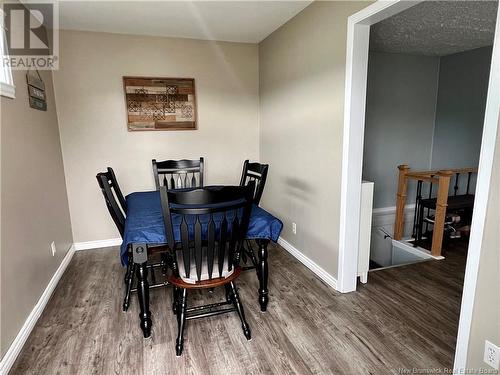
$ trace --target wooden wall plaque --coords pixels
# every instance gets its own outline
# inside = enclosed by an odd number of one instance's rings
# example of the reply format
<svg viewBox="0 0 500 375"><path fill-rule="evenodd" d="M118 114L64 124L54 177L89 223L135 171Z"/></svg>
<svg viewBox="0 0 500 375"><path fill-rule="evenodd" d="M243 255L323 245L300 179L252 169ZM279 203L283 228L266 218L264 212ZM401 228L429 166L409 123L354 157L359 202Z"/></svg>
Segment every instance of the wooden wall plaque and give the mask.
<svg viewBox="0 0 500 375"><path fill-rule="evenodd" d="M129 131L166 130L193 130L197 128L196 118L197 112L196 106L195 85L194 79L190 78L162 78L140 77L123 77L127 112L127 126Z"/></svg>

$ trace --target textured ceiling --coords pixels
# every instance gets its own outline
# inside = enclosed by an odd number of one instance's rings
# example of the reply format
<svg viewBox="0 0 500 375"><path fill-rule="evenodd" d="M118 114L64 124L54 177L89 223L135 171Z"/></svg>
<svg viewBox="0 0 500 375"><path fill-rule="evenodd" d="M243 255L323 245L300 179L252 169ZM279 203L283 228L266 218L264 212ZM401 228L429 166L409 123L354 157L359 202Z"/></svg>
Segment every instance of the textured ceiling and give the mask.
<svg viewBox="0 0 500 375"><path fill-rule="evenodd" d="M370 47L372 51L438 56L442 56L491 45L493 41L498 3L498 1L425 1L372 26L370 40Z"/></svg>

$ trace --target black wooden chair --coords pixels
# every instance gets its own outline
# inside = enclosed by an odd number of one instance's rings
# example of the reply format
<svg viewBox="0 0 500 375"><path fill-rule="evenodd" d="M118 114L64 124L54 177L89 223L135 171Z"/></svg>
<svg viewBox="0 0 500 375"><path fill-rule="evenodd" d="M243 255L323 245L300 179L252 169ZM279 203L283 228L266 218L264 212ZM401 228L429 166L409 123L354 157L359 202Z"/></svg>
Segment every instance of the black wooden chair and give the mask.
<svg viewBox="0 0 500 375"><path fill-rule="evenodd" d="M251 162L250 163L248 159L244 161L243 170L240 182L240 186L246 186L249 182L254 181L255 183L255 189L253 198L253 202L255 205L259 205L264 189L267 177L269 166L268 164L262 164L255 162Z"/></svg>
<svg viewBox="0 0 500 375"><path fill-rule="evenodd" d="M172 274L168 280L173 286L173 309L178 321L178 334L176 342L176 355L180 356L183 350L183 336L186 320L217 315L233 311L238 312L245 337L250 340L251 334L234 281L242 272L239 266L240 252L249 223L254 186L253 182L249 186L243 187L227 186L217 190L199 189L188 191L167 191L163 185L160 189L161 200L168 245L173 259ZM224 285L226 292L226 301L207 305L188 308L188 291L194 289L210 289ZM180 215L180 239L174 239L173 214ZM233 307L223 307L232 303Z"/></svg>
<svg viewBox="0 0 500 375"><path fill-rule="evenodd" d="M251 162L247 159L244 163L240 182L240 186L246 186L248 183L253 181L255 184L255 188L253 198L253 202L255 205L259 205L264 189L269 168L269 164L262 164L255 162ZM250 240L246 240L246 246L242 250L242 259L245 264L247 263L247 257L249 257L253 265L244 267L243 270L255 269L257 266L257 260Z"/></svg>
<svg viewBox="0 0 500 375"><path fill-rule="evenodd" d="M119 186L114 172L112 168L108 167L106 172L98 173L96 177L100 188L104 196L107 208L121 236L123 236L125 224L126 207L126 202Z"/></svg>
<svg viewBox="0 0 500 375"><path fill-rule="evenodd" d="M117 182L116 176L112 168L108 167L106 172L101 172L96 175L97 180L102 192L109 212L122 238L124 234L126 212L127 208L126 201ZM130 303L130 294L138 289L133 287L134 279L136 268L132 261L132 255L128 254L128 263L124 279L125 287L125 294L123 302L123 311L127 311ZM167 261L166 257L162 256L161 261L151 263L147 266L151 271L151 279L150 289L168 285L166 281L157 283L154 268L158 267L162 267L162 273L166 276L167 268ZM153 248L152 253L165 252L167 248L158 246Z"/></svg>
<svg viewBox="0 0 500 375"><path fill-rule="evenodd" d="M190 188L203 187L204 161L203 156L198 160L169 160L157 162L155 158L152 161L153 170L156 188L158 191L161 185L165 186L169 189Z"/></svg>

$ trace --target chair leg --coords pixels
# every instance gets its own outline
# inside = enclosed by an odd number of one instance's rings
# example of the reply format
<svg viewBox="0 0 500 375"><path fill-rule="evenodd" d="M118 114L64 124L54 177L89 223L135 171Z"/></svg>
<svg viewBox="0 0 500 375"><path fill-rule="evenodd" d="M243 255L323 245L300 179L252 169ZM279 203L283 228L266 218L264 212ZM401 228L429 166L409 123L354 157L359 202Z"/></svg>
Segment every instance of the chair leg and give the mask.
<svg viewBox="0 0 500 375"><path fill-rule="evenodd" d="M176 342L176 356L180 356L182 354L184 337L183 337L186 320L187 311L187 289L182 289L181 296L180 306L180 310L177 315L178 325L178 336Z"/></svg>
<svg viewBox="0 0 500 375"><path fill-rule="evenodd" d="M151 282L153 285L156 284L156 277L154 267L151 267Z"/></svg>
<svg viewBox="0 0 500 375"><path fill-rule="evenodd" d="M132 262L129 260L124 278L124 282L125 286L127 286L129 278L130 278L131 270L132 266Z"/></svg>
<svg viewBox="0 0 500 375"><path fill-rule="evenodd" d="M244 265L245 264L246 266L247 262L247 256L246 251L247 251L243 246L241 253L241 259Z"/></svg>
<svg viewBox="0 0 500 375"><path fill-rule="evenodd" d="M168 262L166 257L165 254L162 253L160 256L161 257L162 271L162 276L166 276L167 274L167 266Z"/></svg>
<svg viewBox="0 0 500 375"><path fill-rule="evenodd" d="M258 262L253 249L252 245L251 240L246 240L248 248L247 251L247 253L251 260L254 266L257 267Z"/></svg>
<svg viewBox="0 0 500 375"><path fill-rule="evenodd" d="M172 301L173 299L172 305L172 309L174 314L175 314L176 316L179 311L179 288L175 286L173 286L172 289Z"/></svg>
<svg viewBox="0 0 500 375"><path fill-rule="evenodd" d="M128 268L127 266L126 284L125 295L123 303L123 311L127 311L129 307L130 303L130 298L132 286L133 286L134 278L136 270L136 265L134 264L130 264L130 262Z"/></svg>
<svg viewBox="0 0 500 375"><path fill-rule="evenodd" d="M225 285L226 302L228 302L232 301L232 295L231 288L229 284L225 284L224 287Z"/></svg>
<svg viewBox="0 0 500 375"><path fill-rule="evenodd" d="M230 285L232 293L233 302L235 307L236 308L241 321L243 332L248 341L249 340L251 339L251 335L250 328L245 318L244 311L243 307L239 298L239 295L235 286L234 282L231 282Z"/></svg>

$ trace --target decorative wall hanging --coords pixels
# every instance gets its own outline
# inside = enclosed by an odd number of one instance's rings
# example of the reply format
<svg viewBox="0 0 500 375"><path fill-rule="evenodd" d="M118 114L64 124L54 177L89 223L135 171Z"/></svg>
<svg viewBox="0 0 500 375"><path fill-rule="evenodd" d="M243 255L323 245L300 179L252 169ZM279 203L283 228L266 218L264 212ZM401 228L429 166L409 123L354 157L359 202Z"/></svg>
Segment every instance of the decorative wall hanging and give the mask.
<svg viewBox="0 0 500 375"><path fill-rule="evenodd" d="M129 131L156 130L191 130L196 129L196 107L195 86L194 79L182 78L160 78L138 77L123 77L127 112L127 125Z"/></svg>
<svg viewBox="0 0 500 375"><path fill-rule="evenodd" d="M47 110L47 106L45 90L45 86L43 81L37 69L36 72L36 76L29 70L26 75L27 79L28 90L29 96L29 101L30 107L38 110L45 111Z"/></svg>

